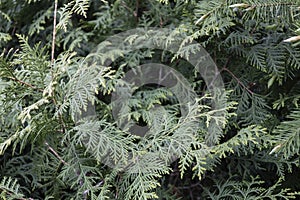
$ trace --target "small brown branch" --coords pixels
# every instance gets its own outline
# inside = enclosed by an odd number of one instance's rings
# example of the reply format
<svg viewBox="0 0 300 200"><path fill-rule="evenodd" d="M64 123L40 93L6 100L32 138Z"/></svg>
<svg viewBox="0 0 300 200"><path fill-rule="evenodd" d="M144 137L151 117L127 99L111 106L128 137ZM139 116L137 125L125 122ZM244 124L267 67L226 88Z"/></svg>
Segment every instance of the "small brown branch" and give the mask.
<svg viewBox="0 0 300 200"><path fill-rule="evenodd" d="M7 77L10 79L21 84L31 88L35 90L39 90L37 91L43 92L43 90L32 85L23 81L18 79L15 77Z"/></svg>
<svg viewBox="0 0 300 200"><path fill-rule="evenodd" d="M61 156L59 156L59 154L47 143L49 142L45 142L45 143L48 148L61 162L66 165L70 165L65 161L63 160Z"/></svg>
<svg viewBox="0 0 300 200"><path fill-rule="evenodd" d="M138 18L139 6L139 0L136 0L136 5L135 14L136 22L138 22Z"/></svg>
<svg viewBox="0 0 300 200"><path fill-rule="evenodd" d="M201 185L199 181L198 183L195 183L188 186L179 186L175 188L180 189L182 190L183 189L188 189L200 186Z"/></svg>
<svg viewBox="0 0 300 200"><path fill-rule="evenodd" d="M228 57L223 67L220 72L225 71L229 73L238 83L240 85L245 89L252 95L255 93L252 91L246 86L244 84L236 75L235 77L235 74L227 68L228 65L231 58L229 57Z"/></svg>
<svg viewBox="0 0 300 200"><path fill-rule="evenodd" d="M55 48L56 34L57 15L58 0L55 0L54 6L53 27L52 45L51 54L51 65L53 66L55 59L55 55L54 57L55 52ZM63 119L61 115L58 116L60 117L58 117L61 123L62 128L63 132L64 133L65 133L66 127L64 124L64 123ZM55 97L53 95L53 102L56 106L57 104ZM54 77L53 69L51 70L52 72L52 79L53 81Z"/></svg>
<svg viewBox="0 0 300 200"><path fill-rule="evenodd" d="M30 84L20 80L14 77L9 77L10 79L15 81L19 83L27 86L31 88L36 89L36 87L34 87L34 86Z"/></svg>
<svg viewBox="0 0 300 200"><path fill-rule="evenodd" d="M131 12L132 12L132 9L127 6L124 1L121 1L121 3L125 9L126 9Z"/></svg>
<svg viewBox="0 0 300 200"><path fill-rule="evenodd" d="M161 16L160 17L160 28L162 28L164 24L164 22Z"/></svg>
<svg viewBox="0 0 300 200"><path fill-rule="evenodd" d="M252 95L255 93L252 91L246 86L244 84L239 78L235 76L236 75L227 68L225 67L221 70L224 71L225 71L229 73L238 83L240 85L245 89Z"/></svg>
<svg viewBox="0 0 300 200"><path fill-rule="evenodd" d="M56 24L57 12L58 0L55 0L54 7L54 13L53 26L53 30L52 43L51 58L51 64L55 63L54 62L55 45L56 35Z"/></svg>
<svg viewBox="0 0 300 200"><path fill-rule="evenodd" d="M134 10L132 9L123 1L121 1L121 5L127 10L131 13L133 13L133 15L137 20L138 15L136 11L132 11Z"/></svg>

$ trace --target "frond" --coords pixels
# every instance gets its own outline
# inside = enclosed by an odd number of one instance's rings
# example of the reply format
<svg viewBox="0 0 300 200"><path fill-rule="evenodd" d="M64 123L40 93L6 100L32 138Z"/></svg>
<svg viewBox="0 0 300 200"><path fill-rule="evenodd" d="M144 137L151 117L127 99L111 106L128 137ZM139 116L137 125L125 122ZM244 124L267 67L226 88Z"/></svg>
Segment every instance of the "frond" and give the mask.
<svg viewBox="0 0 300 200"><path fill-rule="evenodd" d="M85 60L80 60L73 64L74 68L70 69L71 74L72 72L72 77L68 77L71 79L64 85L64 97L62 107L70 107L71 112L71 116L74 121L77 117L81 115L82 112L87 110L88 105L89 101L94 107L96 99L96 95L98 92L100 87L105 88L111 91L111 87L107 87L106 83L108 79L114 78L113 71L108 67L102 66L98 66L97 63L91 63Z"/></svg>
<svg viewBox="0 0 300 200"><path fill-rule="evenodd" d="M197 4L196 5L195 13L196 21L195 19L195 24L201 27L200 30L194 33L194 38L198 38L198 37L211 35L212 36L218 36L218 37L225 33L230 27L234 26L233 18L231 17L235 14L229 8L228 10L229 2L225 1L202 1ZM219 17L220 14L222 14L222 17Z"/></svg>
<svg viewBox="0 0 300 200"><path fill-rule="evenodd" d="M19 199L24 198L24 196L21 192L20 189L20 185L18 184L16 179L12 179L11 177L4 177L1 179L0 186L0 197L3 199L13 200L14 199Z"/></svg>
<svg viewBox="0 0 300 200"><path fill-rule="evenodd" d="M43 10L36 14L36 18L31 25L30 25L28 34L31 36L35 34L39 34L41 31L45 30L44 24L45 25L47 19L49 19L52 15L52 8L50 7L49 9L45 11Z"/></svg>
<svg viewBox="0 0 300 200"><path fill-rule="evenodd" d="M87 17L87 13L85 12L88 10L89 6L89 0L74 0L73 3L74 1L74 5L72 9L71 8L71 12L72 12L76 13L85 17Z"/></svg>
<svg viewBox="0 0 300 200"><path fill-rule="evenodd" d="M266 61L266 47L265 47L262 45L256 45L252 47L251 46L250 50L247 55L247 62L254 66L260 70L264 72L267 72Z"/></svg>
<svg viewBox="0 0 300 200"><path fill-rule="evenodd" d="M286 159L290 158L295 155L299 155L300 153L299 151L300 147L300 131L299 127L300 121L300 111L296 110L291 113L288 117L288 119L282 122L281 123L274 131L275 136L274 136L277 143L274 147L270 153L282 153L283 155Z"/></svg>
<svg viewBox="0 0 300 200"><path fill-rule="evenodd" d="M75 13L84 16L85 18L87 17L87 13L86 13L89 7L90 2L88 1L90 0L73 0L67 4L64 4L64 7L63 7L58 11L59 15L59 23L57 24L57 28L60 29L64 29L62 30L67 31L67 27L70 22L72 14Z"/></svg>
<svg viewBox="0 0 300 200"><path fill-rule="evenodd" d="M11 40L13 38L7 33L0 32L0 42L6 42Z"/></svg>
<svg viewBox="0 0 300 200"><path fill-rule="evenodd" d="M231 5L232 8L236 8L241 9L244 13L244 17L243 15L244 20L256 19L256 20L260 19L264 19L264 21L269 22L274 22L278 21L283 18L287 21L293 21L296 14L297 8L298 3L292 0L277 1L271 0L263 1L265 0L250 0L241 7L239 7L237 3L236 6Z"/></svg>
<svg viewBox="0 0 300 200"><path fill-rule="evenodd" d="M154 193L156 187L160 186L159 182L156 180L163 175L169 173L169 168L165 166L165 162L161 160L154 154L149 153L144 155L142 154L137 156L132 164L126 171L124 175L124 180L122 184L123 189L120 193L120 199L129 199L138 200L142 199L145 200L159 197Z"/></svg>
<svg viewBox="0 0 300 200"><path fill-rule="evenodd" d="M101 12L97 12L93 15L97 18L94 20L92 20L88 22L94 25L94 29L97 30L102 31L103 28L104 30L110 27L113 22L113 17L110 9L112 8L108 5L104 5L100 7Z"/></svg>
<svg viewBox="0 0 300 200"><path fill-rule="evenodd" d="M211 151L215 153L215 155L221 158L226 157L231 154L243 155L252 154L256 148L261 149L267 148L270 144L271 141L267 140L268 136L267 135L266 129L262 128L263 127L256 126L252 125L254 126L249 126L246 128L242 129L233 137L227 141L213 147Z"/></svg>
<svg viewBox="0 0 300 200"><path fill-rule="evenodd" d="M233 177L228 180L217 180L213 179L216 185L215 190L212 191L211 188L206 188L208 187L203 186L204 192L203 198L218 199L253 199L258 200L262 198L268 198L274 200L278 199L278 198L287 200L295 197L297 195L290 193L288 189L282 189L278 191L275 189L280 186L282 180L279 179L274 185L267 189L264 188L263 185L264 182L259 179L259 177L253 177L249 180L241 182L234 180L237 179Z"/></svg>
<svg viewBox="0 0 300 200"><path fill-rule="evenodd" d="M251 94L247 91L243 90L241 97L240 103L237 109L238 116L242 117L241 123L252 124L261 124L270 117L270 112L267 111L270 109L265 100L261 96L253 94Z"/></svg>
<svg viewBox="0 0 300 200"><path fill-rule="evenodd" d="M103 121L96 121L86 122L74 127L75 134L71 139L73 143L82 146L87 150L84 152L91 154L98 162L112 166L122 165L125 166L127 165L130 158L130 154L133 150L133 141L135 137L133 135L129 135L117 129L112 125Z"/></svg>
<svg viewBox="0 0 300 200"><path fill-rule="evenodd" d="M59 11L58 9L59 19L57 25L56 24L57 29L63 29L66 33L68 26L68 25L72 24L71 23L70 21L71 21L72 12L70 10L72 6L72 2L69 3L64 5L64 7L61 7Z"/></svg>

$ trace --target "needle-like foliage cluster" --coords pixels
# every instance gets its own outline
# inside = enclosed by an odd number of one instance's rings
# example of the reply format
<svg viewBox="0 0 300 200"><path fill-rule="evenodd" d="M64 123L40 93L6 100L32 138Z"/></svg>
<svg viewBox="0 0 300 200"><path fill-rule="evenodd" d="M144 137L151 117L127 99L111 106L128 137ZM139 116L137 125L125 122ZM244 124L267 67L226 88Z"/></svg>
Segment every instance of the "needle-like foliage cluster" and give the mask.
<svg viewBox="0 0 300 200"><path fill-rule="evenodd" d="M154 199L169 200L185 199L189 200L204 199L299 199L300 189L300 170L299 166L300 146L300 0L155 0L151 1L129 0L0 0L0 199L101 199L140 200ZM178 81L172 90L159 84L147 84L133 90L132 97L115 104L113 94L120 86L127 88L123 80L129 70L140 70L137 66L149 63L161 63L175 70L185 78L185 82ZM220 96L208 91L204 77L183 58L191 57L198 50L196 45L185 43L192 40L203 46L215 62L224 83L224 90ZM169 35L156 34L157 28L166 28L170 34L179 35L185 38L177 52L168 52L161 49L136 48L129 51L128 46L139 46L146 41L161 47L171 46L175 43ZM106 39L132 29L143 31L143 35L133 32L125 40L113 45ZM134 123L148 128L148 133L143 137L131 134L130 129ZM179 97L186 98L186 82L194 92L193 101L181 105ZM223 107L213 104L213 98L221 98ZM116 107L120 108L117 118L113 113Z"/></svg>

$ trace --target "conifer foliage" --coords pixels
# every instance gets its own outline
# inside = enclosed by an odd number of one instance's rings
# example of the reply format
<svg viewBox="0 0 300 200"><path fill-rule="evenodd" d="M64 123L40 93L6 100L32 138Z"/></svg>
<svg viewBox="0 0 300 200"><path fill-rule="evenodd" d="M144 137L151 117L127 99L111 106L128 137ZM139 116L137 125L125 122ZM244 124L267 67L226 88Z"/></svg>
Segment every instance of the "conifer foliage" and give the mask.
<svg viewBox="0 0 300 200"><path fill-rule="evenodd" d="M170 200L185 199L189 200L204 199L295 199L300 196L300 110L299 106L300 92L300 0L155 0L151 1L133 0L0 0L0 185L0 199L99 199L142 200L153 199ZM139 74L139 66L157 62L175 70L181 75L172 90L159 84L147 84L135 88L125 82L124 78L129 71ZM206 78L187 61L199 50L199 45L205 48L214 62L223 81L221 96L217 91L211 90ZM120 88L132 87L134 91L126 101L114 102L114 93ZM148 128L150 132L144 136L132 134L131 129L133 123ZM114 44L109 39L127 31L130 35ZM166 35L153 31L163 28L171 31ZM158 48L145 48L145 42L156 44ZM180 48L171 52L164 50L176 45ZM182 103L181 98L191 97L193 101ZM183 41L174 40L179 34ZM115 114L115 108L124 107ZM215 99L222 105L216 104Z"/></svg>

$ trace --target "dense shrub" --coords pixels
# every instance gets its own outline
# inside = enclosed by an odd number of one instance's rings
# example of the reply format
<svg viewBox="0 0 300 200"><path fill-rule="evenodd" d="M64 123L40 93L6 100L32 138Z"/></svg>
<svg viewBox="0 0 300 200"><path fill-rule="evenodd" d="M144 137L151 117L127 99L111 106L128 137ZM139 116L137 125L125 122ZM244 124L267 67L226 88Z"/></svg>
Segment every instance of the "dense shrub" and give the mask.
<svg viewBox="0 0 300 200"><path fill-rule="evenodd" d="M7 199L236 199L292 199L299 194L300 113L298 101L300 97L300 35L299 0L199 0L155 0L151 1L131 0L25 0L0 0L0 132L0 199ZM125 87L124 77L133 70L139 77L139 65L150 66L149 63L160 63L173 69L180 77L171 91L161 83L145 84L135 89L130 98L116 103L114 95L120 87ZM215 65L207 65L205 73L198 70L188 59L214 61L217 69L212 70ZM132 134L132 124L147 125L150 133L143 137ZM222 78L221 88L210 88L208 76ZM203 57L195 58L196 53L207 51L212 59ZM151 68L142 79L151 78ZM211 70L220 74L208 74ZM159 105L165 109L155 109Z"/></svg>

